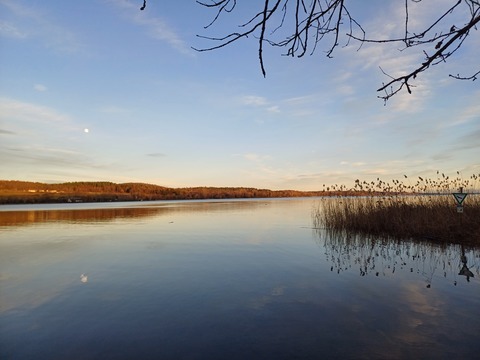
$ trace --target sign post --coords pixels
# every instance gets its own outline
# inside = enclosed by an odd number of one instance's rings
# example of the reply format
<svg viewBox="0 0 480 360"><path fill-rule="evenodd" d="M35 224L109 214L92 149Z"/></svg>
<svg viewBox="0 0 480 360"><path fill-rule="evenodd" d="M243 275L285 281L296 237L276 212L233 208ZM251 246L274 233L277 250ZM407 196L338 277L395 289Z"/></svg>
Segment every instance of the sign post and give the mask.
<svg viewBox="0 0 480 360"><path fill-rule="evenodd" d="M467 193L463 193L463 187L461 187L460 190L460 192L451 194L454 196L454 197L457 204L457 213L463 213L463 203L468 194Z"/></svg>

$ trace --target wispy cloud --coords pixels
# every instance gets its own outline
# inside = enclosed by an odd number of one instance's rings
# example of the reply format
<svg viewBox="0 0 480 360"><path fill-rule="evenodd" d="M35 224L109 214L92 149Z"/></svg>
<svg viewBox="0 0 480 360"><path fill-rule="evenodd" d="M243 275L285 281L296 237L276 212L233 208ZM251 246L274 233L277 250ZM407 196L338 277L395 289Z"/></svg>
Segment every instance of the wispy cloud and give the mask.
<svg viewBox="0 0 480 360"><path fill-rule="evenodd" d="M191 56L195 56L195 52L190 47L173 28L169 25L167 21L158 17L152 17L148 11L139 11L139 7L138 4L134 4L126 0L107 0L121 10L124 17L133 23L144 28L149 36L155 39L165 42L178 51L183 54Z"/></svg>
<svg viewBox="0 0 480 360"><path fill-rule="evenodd" d="M243 155L244 158L250 161L257 162L261 162L265 160L267 160L271 158L271 156L267 155L261 155L254 153L248 153Z"/></svg>
<svg viewBox="0 0 480 360"><path fill-rule="evenodd" d="M245 172L249 178L261 179L265 180L266 179L270 180L279 176L278 170L274 169L269 163L273 158L269 155L265 155L254 153L247 153L241 155L249 164Z"/></svg>
<svg viewBox="0 0 480 360"><path fill-rule="evenodd" d="M318 102L319 98L319 94L309 94L311 95L297 96L299 97L287 98L284 103L294 106L309 104L313 103Z"/></svg>
<svg viewBox="0 0 480 360"><path fill-rule="evenodd" d="M44 92L48 90L48 89L45 85L39 84L35 84L34 87L35 90L39 92Z"/></svg>
<svg viewBox="0 0 480 360"><path fill-rule="evenodd" d="M331 96L327 96L325 92L319 91L320 92L310 93L306 95L299 96L286 98L280 102L284 113L288 113L291 119L296 119L309 117L314 116L321 118L325 114L325 110L331 106L333 101Z"/></svg>
<svg viewBox="0 0 480 360"><path fill-rule="evenodd" d="M266 110L271 113L280 113L280 111L279 106L275 105L273 106L267 107L267 109Z"/></svg>
<svg viewBox="0 0 480 360"><path fill-rule="evenodd" d="M12 135L16 134L15 132L3 129L0 129L0 135Z"/></svg>
<svg viewBox="0 0 480 360"><path fill-rule="evenodd" d="M108 105L110 106L105 106L99 109L99 110L101 113L110 114L125 114L131 112L128 109L113 105Z"/></svg>
<svg viewBox="0 0 480 360"><path fill-rule="evenodd" d="M339 94L345 96L353 95L355 92L354 86L350 85L343 84L343 85L337 87L337 89L336 89Z"/></svg>
<svg viewBox="0 0 480 360"><path fill-rule="evenodd" d="M27 37L26 33L20 30L14 25L8 22L0 20L0 36L10 38L23 39Z"/></svg>
<svg viewBox="0 0 480 360"><path fill-rule="evenodd" d="M115 163L107 162L97 156L92 156L81 151L77 151L73 149L68 149L45 145L25 145L23 146L0 147L0 163L9 168L12 178L17 179L25 178L32 179L33 174L37 180L46 179L50 181L69 181L90 179L94 180L107 179L112 180L112 176L113 172L124 173L129 170L121 163ZM35 173L32 172L32 165L35 169Z"/></svg>
<svg viewBox="0 0 480 360"><path fill-rule="evenodd" d="M249 107L260 108L271 114L276 114L281 113L281 111L280 106L276 104L272 104L267 98L261 96L251 95L247 95L240 97L240 103L244 105Z"/></svg>
<svg viewBox="0 0 480 360"><path fill-rule="evenodd" d="M404 75L415 68L423 59L417 54L400 53L397 47L382 43L380 44L369 44L365 46L353 56L350 56L350 63L352 67L358 69L358 73L369 73L373 75L372 79L378 79L377 84L369 79L369 86L374 86L379 88L385 83L396 77ZM431 96L431 83L426 73L416 79L412 85L413 95L407 93L405 89L390 99L388 105L393 113L398 112L415 113L422 110L426 101ZM359 84L358 80L352 88L353 79L349 77L339 78L337 88L339 92L345 95L351 95ZM385 95L379 92L379 96ZM348 49L352 52L355 49Z"/></svg>
<svg viewBox="0 0 480 360"><path fill-rule="evenodd" d="M16 121L23 121L31 123L54 124L58 124L62 123L65 124L71 122L71 118L68 116L48 107L20 101L8 98L0 98L0 119L11 122Z"/></svg>
<svg viewBox="0 0 480 360"><path fill-rule="evenodd" d="M465 108L461 111L459 113L452 121L447 124L447 126L456 126L461 125L475 121L480 122L480 103L476 102ZM480 98L480 91L477 91L473 98L475 101Z"/></svg>
<svg viewBox="0 0 480 360"><path fill-rule="evenodd" d="M74 53L82 51L84 47L75 34L68 29L55 23L55 21L51 19L38 7L29 6L23 5L17 1L7 0L1 0L0 4L10 11L15 17L14 22L5 23L0 27L1 33L9 33L10 37L14 37L24 39L40 40L45 46L63 52Z"/></svg>
<svg viewBox="0 0 480 360"><path fill-rule="evenodd" d="M356 72L367 72L373 76L367 81L377 88L393 79L407 74L419 67L426 57L422 47L405 48L402 42L396 43L364 43L360 50L353 45L341 50L350 64L349 68L356 69ZM435 73L436 67L429 69L410 81L413 94L409 95L405 88L389 100L388 106L392 113L405 113L410 114L417 113L423 110L436 91L439 74ZM388 39L401 38L404 32L405 16L405 7L393 3L379 11L385 12L372 17L362 25L366 31L368 39ZM428 26L434 14L439 13L432 10L431 6L423 2L420 4L410 3L409 23L412 31L420 28L417 26ZM348 74L338 77L339 91L350 91L349 85L354 81ZM445 9L451 6L451 2L446 1L438 2L439 9L446 5ZM374 81L379 81L375 85ZM381 96L385 94L377 93Z"/></svg>
<svg viewBox="0 0 480 360"><path fill-rule="evenodd" d="M145 154L149 157L153 157L156 158L165 157L166 155L167 154L156 152L158 153L151 153Z"/></svg>
<svg viewBox="0 0 480 360"><path fill-rule="evenodd" d="M345 166L346 165L350 166L359 167L367 165L367 163L365 162L360 161L354 162L345 161L341 161L340 164L341 165Z"/></svg>
<svg viewBox="0 0 480 360"><path fill-rule="evenodd" d="M56 167L67 166L70 168L79 168L92 167L91 159L79 152L71 150L65 149L41 146L19 146L17 147L11 147L3 149L0 148L0 158L4 164L5 163L19 165L27 163L39 166L51 166Z"/></svg>
<svg viewBox="0 0 480 360"><path fill-rule="evenodd" d="M480 149L480 129L476 129L460 137L456 142L454 148L454 150L461 150L476 149Z"/></svg>
<svg viewBox="0 0 480 360"><path fill-rule="evenodd" d="M257 107L261 106L265 106L269 104L268 100L264 97L251 95L246 95L241 98L241 102L246 105L257 106Z"/></svg>

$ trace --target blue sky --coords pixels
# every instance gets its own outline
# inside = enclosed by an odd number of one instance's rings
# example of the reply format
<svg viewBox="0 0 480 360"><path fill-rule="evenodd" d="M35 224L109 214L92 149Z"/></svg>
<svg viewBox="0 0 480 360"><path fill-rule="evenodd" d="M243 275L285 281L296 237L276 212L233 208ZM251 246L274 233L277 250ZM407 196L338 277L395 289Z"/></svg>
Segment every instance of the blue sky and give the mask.
<svg viewBox="0 0 480 360"><path fill-rule="evenodd" d="M141 0L42 1L0 0L0 179L49 182L84 181L144 182L173 187L206 186L241 186L276 189L321 190L323 184L341 183L352 187L355 179L399 179L404 176L435 176L437 170L452 175L459 171L466 178L480 171L480 82L460 81L449 78L450 73L471 74L478 70L480 54L480 35L476 30L449 61L421 74L411 95L401 92L385 105L375 90L386 80L379 66L393 75L412 69L415 60L421 59L421 50L398 52L399 46L366 45L359 50L356 44L338 48L332 60L325 57L329 42L322 43L315 54L300 59L283 56L281 49L266 47L263 53L268 77L263 78L258 61L257 41L252 37L216 51L199 53L191 49L212 46L210 42L198 38L196 34L219 36L235 30L252 10L248 5L204 30L215 14L192 1L149 1L146 11L139 11ZM403 8L395 1L352 2L352 12L372 36L388 37L402 31ZM420 23L436 14L431 11L448 7L453 1L439 0L435 8L421 2L411 16L412 24Z"/></svg>

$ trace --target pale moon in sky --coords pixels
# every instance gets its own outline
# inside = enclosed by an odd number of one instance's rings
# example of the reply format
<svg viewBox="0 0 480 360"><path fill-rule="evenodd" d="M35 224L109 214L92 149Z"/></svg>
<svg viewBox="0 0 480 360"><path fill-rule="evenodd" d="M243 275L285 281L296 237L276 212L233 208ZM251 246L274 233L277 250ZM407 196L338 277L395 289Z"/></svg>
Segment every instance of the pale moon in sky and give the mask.
<svg viewBox="0 0 480 360"><path fill-rule="evenodd" d="M88 127L87 129L86 127L84 130L85 133L88 133L89 131Z"/></svg>

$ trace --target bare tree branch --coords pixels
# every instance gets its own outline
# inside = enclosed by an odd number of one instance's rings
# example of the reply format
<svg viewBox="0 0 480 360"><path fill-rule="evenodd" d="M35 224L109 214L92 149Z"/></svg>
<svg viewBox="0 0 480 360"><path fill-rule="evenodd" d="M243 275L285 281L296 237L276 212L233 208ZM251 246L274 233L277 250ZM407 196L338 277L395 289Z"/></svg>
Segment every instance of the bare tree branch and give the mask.
<svg viewBox="0 0 480 360"><path fill-rule="evenodd" d="M266 72L264 67L263 58L263 41L265 34L266 23L265 21L267 17L268 7L268 0L265 0L265 5L263 13L263 17L261 33L259 40L259 59L263 76L265 77L266 76Z"/></svg>
<svg viewBox="0 0 480 360"><path fill-rule="evenodd" d="M468 35L470 30L476 26L476 24L480 22L480 13L461 29L453 29L447 36L453 35L444 45L442 40L435 45L436 52L429 56L425 51L426 58L424 62L417 68L406 75L394 78L389 82L381 86L377 91L384 91L385 95L378 97L386 101L401 90L405 84L405 86L410 94L411 93L409 81L416 78L418 74L428 69L431 65L435 65L444 61L460 48L463 42ZM452 76L452 77L465 80L470 79L475 81L477 73L471 77L465 78ZM390 88L394 84L401 84L394 88ZM439 38L435 38L436 41Z"/></svg>
<svg viewBox="0 0 480 360"><path fill-rule="evenodd" d="M456 79L461 80L470 80L474 81L476 80L478 75L480 75L480 71L478 71L472 75L467 77L463 77L459 75L460 74L454 75L450 74L449 76Z"/></svg>
<svg viewBox="0 0 480 360"><path fill-rule="evenodd" d="M465 40L477 27L480 20L480 0L458 0L445 11L441 11L430 24L426 24L420 32L410 32L410 2L419 3L423 0L404 0L404 37L394 38L368 38L364 29L348 9L349 0L263 0L263 8L253 13L245 23L238 25L239 30L220 37L198 35L196 37L214 42L213 46L192 49L200 52L217 50L249 36L256 38L258 42L258 54L262 75L267 76L264 61L264 44L285 49L284 55L302 57L308 52L312 55L320 42L327 42L325 54L329 59L344 38L346 47L353 40L359 43L359 49L366 43L382 44L387 43L403 43L405 48L419 47L425 56L425 60L405 75L395 77L391 76L381 68L381 72L390 79L376 90L385 94L377 96L385 101L404 89L410 94L415 86L411 83L420 74L433 66L444 62L460 48ZM213 18L204 28L209 29L223 16L233 13L238 4L236 0L196 0L197 4L216 11ZM446 24L459 9L463 9L466 16L463 26ZM461 80L476 80L480 71L470 76L450 75L450 77ZM143 1L142 11L146 6L146 0ZM428 50L433 44L433 51Z"/></svg>

